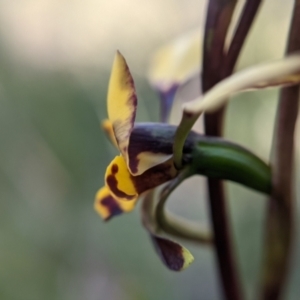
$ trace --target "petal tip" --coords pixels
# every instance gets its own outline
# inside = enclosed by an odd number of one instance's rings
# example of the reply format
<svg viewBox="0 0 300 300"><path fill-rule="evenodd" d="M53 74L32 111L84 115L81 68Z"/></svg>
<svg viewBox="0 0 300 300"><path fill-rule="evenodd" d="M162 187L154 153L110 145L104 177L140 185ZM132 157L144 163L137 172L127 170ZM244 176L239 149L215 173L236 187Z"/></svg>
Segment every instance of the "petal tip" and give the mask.
<svg viewBox="0 0 300 300"><path fill-rule="evenodd" d="M152 235L152 239L158 254L163 262L170 270L175 271L181 271L187 268L194 260L193 255L184 247L170 240L156 236Z"/></svg>

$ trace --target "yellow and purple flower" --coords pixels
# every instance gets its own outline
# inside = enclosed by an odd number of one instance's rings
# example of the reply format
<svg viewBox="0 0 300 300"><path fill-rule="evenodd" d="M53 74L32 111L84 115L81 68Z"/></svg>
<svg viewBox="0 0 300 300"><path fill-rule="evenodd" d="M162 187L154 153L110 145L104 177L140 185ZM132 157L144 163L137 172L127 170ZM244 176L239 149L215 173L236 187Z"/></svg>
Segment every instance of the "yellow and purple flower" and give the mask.
<svg viewBox="0 0 300 300"><path fill-rule="evenodd" d="M174 178L178 172L174 167L170 159L172 155L172 138L167 127L163 124L139 123L135 124L135 120L137 105L137 99L133 80L125 60L121 54L117 51L113 66L109 85L108 96L108 113L109 119L103 123L103 127L110 137L112 141L118 148L121 154L115 157L107 168L105 175L105 187L99 190L96 197L95 207L104 219L108 219L123 212L132 210L139 196L144 192Z"/></svg>
<svg viewBox="0 0 300 300"><path fill-rule="evenodd" d="M105 186L97 192L94 205L95 209L105 221L122 213L131 211L134 207L140 195L172 179L178 175L178 171L174 166L172 158L172 150L176 127L160 123L135 123L135 119L137 106L137 99L133 79L123 56L117 51L114 62L109 84L107 103L108 107L108 115L109 119L103 122L102 126L112 142L120 150L120 155L116 156L106 169L105 178ZM178 271L184 269L193 261L193 257L188 250L176 243L156 234L156 233L148 228L151 237L157 251L162 260L170 269Z"/></svg>

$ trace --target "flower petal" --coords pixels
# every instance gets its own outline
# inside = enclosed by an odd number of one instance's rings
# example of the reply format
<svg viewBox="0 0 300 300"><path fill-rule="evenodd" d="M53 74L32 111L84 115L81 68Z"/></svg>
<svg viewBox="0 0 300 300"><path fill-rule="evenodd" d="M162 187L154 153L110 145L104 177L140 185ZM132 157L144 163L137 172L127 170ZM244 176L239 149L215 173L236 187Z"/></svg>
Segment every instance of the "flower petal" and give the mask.
<svg viewBox="0 0 300 300"><path fill-rule="evenodd" d="M201 80L198 79L201 78L200 73L196 73L188 78L179 86L175 95L173 104L170 113L168 123L171 124L178 125L181 119L182 115L182 106L183 104L193 100L200 96L202 92ZM198 120L193 129L198 132L203 132L203 120Z"/></svg>
<svg viewBox="0 0 300 300"><path fill-rule="evenodd" d="M159 90L168 90L176 83L180 83L193 73L199 71L201 64L201 47L200 42L201 34L201 30L196 30L178 38L170 43L159 49L154 56L149 71L149 79L152 85Z"/></svg>
<svg viewBox="0 0 300 300"><path fill-rule="evenodd" d="M117 199L122 200L136 200L140 194L144 192L170 180L177 175L177 170L175 169L171 160L164 163L156 166L148 170L141 175L137 176L131 175L127 167L125 160L123 156L116 156L114 160L111 162L106 171L105 177L105 181L106 185L109 189L111 194Z"/></svg>
<svg viewBox="0 0 300 300"><path fill-rule="evenodd" d="M189 251L179 244L158 235L156 234L159 229L157 226L156 220L154 215L156 203L155 194L154 190L152 190L146 194L142 202L141 209L142 222L149 235L159 257L166 266L170 269L174 271L179 271L185 269L194 259L192 255Z"/></svg>
<svg viewBox="0 0 300 300"><path fill-rule="evenodd" d="M163 263L170 269L174 271L180 271L186 269L194 260L193 255L184 247L179 244L167 239L154 235L150 235L156 250Z"/></svg>
<svg viewBox="0 0 300 300"><path fill-rule="evenodd" d="M134 128L131 135L130 140L128 151L128 167L131 173L135 176L140 175L146 171L154 166L164 162L172 157L172 148L173 140L175 132L174 128L166 124L158 123L137 123Z"/></svg>
<svg viewBox="0 0 300 300"><path fill-rule="evenodd" d="M116 156L114 160L110 164L107 168L105 175L105 180L106 184L115 198L119 199L134 200L138 198L138 192L135 186L133 181L133 177L128 170L124 157L122 156Z"/></svg>
<svg viewBox="0 0 300 300"><path fill-rule="evenodd" d="M110 141L117 149L118 147L118 146L114 133L113 127L111 121L107 119L106 119L101 122L102 131L103 130Z"/></svg>
<svg viewBox="0 0 300 300"><path fill-rule="evenodd" d="M297 54L291 55L280 60L266 63L241 71L223 80L216 85L204 95L184 105L184 110L186 114L198 115L205 111L211 112L217 109L225 103L229 98L231 96L237 93L250 90L278 86L283 86L292 85L300 82L300 55L298 52Z"/></svg>
<svg viewBox="0 0 300 300"><path fill-rule="evenodd" d="M154 89L158 91L161 102L161 122L167 122L173 102L175 93L181 82L187 79L192 74L196 72L199 73L201 65L201 51L200 42L201 33L199 29L194 31L180 37L160 48L155 54L150 65L149 76L148 74L149 80Z"/></svg>
<svg viewBox="0 0 300 300"><path fill-rule="evenodd" d="M173 153L173 143L176 131L176 127L172 125L161 123L136 123L131 135L128 150L128 160L127 164L131 174L135 176L142 174L149 169L155 166L165 162L171 158ZM193 145L199 140L192 132L184 146L184 153L191 153L193 149Z"/></svg>
<svg viewBox="0 0 300 300"><path fill-rule="evenodd" d="M136 114L137 102L137 98L136 96L134 82L124 57L117 51L114 61L110 78L109 84L107 104L108 110L108 115L113 127L114 133L116 139L121 153L126 157L129 140L132 129L133 128Z"/></svg>
<svg viewBox="0 0 300 300"><path fill-rule="evenodd" d="M111 195L110 190L106 187L102 187L97 193L95 197L94 208L101 217L106 221L110 219L115 216L122 214L124 212L128 212L134 209L136 201L121 201L115 198Z"/></svg>

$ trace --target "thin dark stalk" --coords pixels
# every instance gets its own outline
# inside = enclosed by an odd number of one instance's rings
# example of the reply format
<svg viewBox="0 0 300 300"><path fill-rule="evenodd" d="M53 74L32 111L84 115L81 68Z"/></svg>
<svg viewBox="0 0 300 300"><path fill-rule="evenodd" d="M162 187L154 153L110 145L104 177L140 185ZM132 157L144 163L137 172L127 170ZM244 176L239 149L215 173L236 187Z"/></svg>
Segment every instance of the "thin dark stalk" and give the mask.
<svg viewBox="0 0 300 300"><path fill-rule="evenodd" d="M260 0L248 0L245 4L242 11L237 28L234 35L229 48L226 55L226 58L222 67L222 78L229 76L233 71L235 66L241 50L243 46L252 24L259 9L262 1Z"/></svg>
<svg viewBox="0 0 300 300"><path fill-rule="evenodd" d="M205 29L203 59L202 85L204 93L218 82L232 73L242 47L260 5L261 0L248 0L245 5L235 32L227 53L224 52L224 45L226 36L232 17L236 3L236 1L223 0L210 0L208 6L207 17ZM210 202L211 214L215 238L216 251L225 298L229 300L235 300L242 299L242 290L232 245L232 239L229 227L228 215L223 183L219 180L213 179L208 179L208 189ZM224 113L225 109L224 107L213 114L205 115L205 129L207 135L222 136Z"/></svg>
<svg viewBox="0 0 300 300"><path fill-rule="evenodd" d="M268 207L267 216L265 245L261 288L261 299L270 300L277 300L282 296L290 260L291 248L293 241L294 215L293 212L294 200L293 177L294 153L294 133L297 117L299 105L299 86L295 86L282 89L279 100L274 138L274 154L272 158L272 179L273 187L271 196ZM287 49L287 53L289 53L300 50L300 37L299 33L300 23L300 0L296 0L294 5L294 9L288 43Z"/></svg>
<svg viewBox="0 0 300 300"><path fill-rule="evenodd" d="M232 239L230 234L224 189L221 181L214 179L208 179L208 188L210 208L213 230L215 238L215 245L216 253L220 274L225 299L232 300L238 300L242 299L242 293L239 280L237 273L237 268L232 249ZM219 77L220 73L219 69L224 59L224 45L227 31L232 17L236 2L234 1L226 1L210 0L206 17L206 23L204 41L202 82L203 92L205 92L218 82L221 78ZM223 109L211 115L205 115L205 123L206 135L222 136L223 114Z"/></svg>

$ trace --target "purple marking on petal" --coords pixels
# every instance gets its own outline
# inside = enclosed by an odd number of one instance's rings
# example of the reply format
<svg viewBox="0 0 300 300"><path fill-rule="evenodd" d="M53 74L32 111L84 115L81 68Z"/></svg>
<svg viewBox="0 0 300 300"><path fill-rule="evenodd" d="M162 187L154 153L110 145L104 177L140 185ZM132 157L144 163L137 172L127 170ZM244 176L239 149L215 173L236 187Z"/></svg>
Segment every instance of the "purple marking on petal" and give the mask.
<svg viewBox="0 0 300 300"><path fill-rule="evenodd" d="M123 198L127 200L132 200L137 196L133 195L128 195L122 191L118 189L118 182L115 176L113 175L108 175L106 179L107 184L109 187L111 191L115 196L119 198Z"/></svg>
<svg viewBox="0 0 300 300"><path fill-rule="evenodd" d="M116 201L112 196L108 196L106 197L100 201L99 200L100 205L104 206L108 209L109 213L109 216L104 220L106 221L110 220L113 217L122 214L123 212L122 210Z"/></svg>
<svg viewBox="0 0 300 300"><path fill-rule="evenodd" d="M128 139L130 135L135 121L136 116L137 100L136 91L134 81L129 69L129 68L126 62L125 67L125 71L127 74L127 78L128 82L127 83L131 85L132 89L132 94L128 99L127 103L130 107L134 107L134 109L128 121L132 124L132 126L130 132L128 132Z"/></svg>
<svg viewBox="0 0 300 300"><path fill-rule="evenodd" d="M173 145L175 134L178 127L171 125L163 123L136 123L134 128L133 128L129 143L128 152L129 163L128 165L130 169L133 173L137 173L139 161L138 155L143 152L150 152L154 154L160 154L171 155L173 152ZM190 153L193 149L195 143L197 142L198 138L197 134L193 132L190 132L187 138L183 149L184 153Z"/></svg>
<svg viewBox="0 0 300 300"><path fill-rule="evenodd" d="M139 194L156 187L174 178L177 174L172 164L170 163L163 163L158 165L157 165L149 169L142 174L137 176L132 176L132 179L135 187L138 193Z"/></svg>
<svg viewBox="0 0 300 300"><path fill-rule="evenodd" d="M113 164L111 170L112 174L116 174L117 173L119 169L117 164Z"/></svg>
<svg viewBox="0 0 300 300"><path fill-rule="evenodd" d="M137 99L134 81L129 69L127 63L125 59L119 51L117 51L124 61L122 73L122 78L119 78L125 86L130 88L128 97L125 103L121 103L126 105L130 107L129 114L126 119L122 120L114 120L112 126L113 124L113 129L117 143L121 152L125 156L126 149L120 147L125 144L126 144L130 137L131 132L135 122L137 105ZM122 107L119 108L122 109Z"/></svg>
<svg viewBox="0 0 300 300"><path fill-rule="evenodd" d="M159 237L152 235L151 236L152 240L156 250L163 262L168 268L174 271L180 271L184 265L184 261L182 247L178 244L169 240Z"/></svg>

